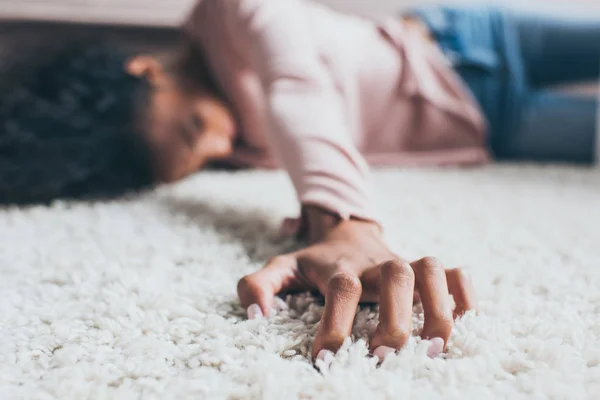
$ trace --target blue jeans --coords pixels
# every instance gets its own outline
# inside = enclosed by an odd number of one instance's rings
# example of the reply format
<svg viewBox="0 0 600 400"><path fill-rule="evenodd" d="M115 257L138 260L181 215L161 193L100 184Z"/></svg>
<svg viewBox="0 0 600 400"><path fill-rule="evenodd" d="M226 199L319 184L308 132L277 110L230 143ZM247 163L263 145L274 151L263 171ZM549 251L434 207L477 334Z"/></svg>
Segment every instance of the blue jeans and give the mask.
<svg viewBox="0 0 600 400"><path fill-rule="evenodd" d="M600 76L600 20L592 21L576 19L535 16L494 7L466 7L426 6L409 11L408 14L418 17L428 26L449 61L471 90L479 103L489 123L489 147L497 160L590 163L594 162L596 156L598 97L569 94L554 90L552 86L598 80Z"/></svg>

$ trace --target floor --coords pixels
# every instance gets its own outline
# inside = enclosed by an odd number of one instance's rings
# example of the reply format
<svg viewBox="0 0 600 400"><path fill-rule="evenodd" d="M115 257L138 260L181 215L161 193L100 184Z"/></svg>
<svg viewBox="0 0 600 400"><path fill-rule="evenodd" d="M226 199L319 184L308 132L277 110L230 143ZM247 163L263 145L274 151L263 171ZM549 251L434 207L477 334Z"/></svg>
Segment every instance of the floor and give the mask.
<svg viewBox="0 0 600 400"><path fill-rule="evenodd" d="M361 308L357 315L353 343L347 343L329 369L318 372L307 358L323 305L308 295L286 298L289 308L268 320L246 321L234 293L237 280L292 244L277 237L278 220L295 212L294 194L283 173L202 173L182 183L128 199L102 204L58 203L49 208L1 209L0 219L0 399L239 399L338 398L515 399L594 399L600 388L600 171L522 165L446 171L387 170L375 172L374 182L389 242L401 254L410 259L433 254L450 266L462 265L470 269L480 300L480 314L463 317L456 325L444 358L428 359L425 346L416 336L400 354L387 358L380 368L368 355L364 342L376 323L376 309ZM415 306L415 334L423 319Z"/></svg>

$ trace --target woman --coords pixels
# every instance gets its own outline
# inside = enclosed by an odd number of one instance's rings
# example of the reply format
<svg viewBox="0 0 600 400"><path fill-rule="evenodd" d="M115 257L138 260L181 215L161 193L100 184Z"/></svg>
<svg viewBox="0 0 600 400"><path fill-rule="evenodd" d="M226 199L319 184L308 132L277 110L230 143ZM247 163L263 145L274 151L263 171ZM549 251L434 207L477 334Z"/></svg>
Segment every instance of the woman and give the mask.
<svg viewBox="0 0 600 400"><path fill-rule="evenodd" d="M47 201L59 197L89 197L115 194L157 182L176 181L211 163L224 163L240 167L284 167L290 175L302 207L300 223L286 222L309 242L306 249L274 258L261 270L240 280L237 292L251 319L269 314L276 294L312 290L325 294L325 309L313 347L313 358L327 359L350 333L356 308L360 301L380 303L380 322L369 344L378 358L403 347L411 332L412 303L417 298L424 304L425 320L422 336L430 340L429 355L442 353L453 326L453 318L476 307L471 285L459 269L447 271L431 256L409 264L387 247L369 198L367 165L478 165L494 160L515 160L593 163L597 101L545 91L550 85L599 78L600 23L527 17L492 8L424 8L379 22L341 14L304 0L201 0L184 25L184 42L173 59L142 55L127 60L113 49L89 44L24 60L0 109L5 121L1 150L3 168L15 172L0 186L3 201L21 203ZM454 311L447 293L454 295Z"/></svg>

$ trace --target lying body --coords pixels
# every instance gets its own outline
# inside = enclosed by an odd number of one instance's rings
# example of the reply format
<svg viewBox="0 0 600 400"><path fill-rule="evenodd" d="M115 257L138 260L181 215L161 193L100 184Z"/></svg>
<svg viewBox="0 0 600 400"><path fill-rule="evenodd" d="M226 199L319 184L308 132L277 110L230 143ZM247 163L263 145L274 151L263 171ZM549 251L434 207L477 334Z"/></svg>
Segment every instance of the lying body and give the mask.
<svg viewBox="0 0 600 400"><path fill-rule="evenodd" d="M597 100L549 91L553 85L598 79L600 56L600 22L534 17L492 8L423 8L377 21L341 14L317 4L300 0L201 0L183 25L181 45L168 57L126 54L97 42L48 50L25 59L7 84L0 110L4 122L0 142L0 170L12 178L0 183L0 200L5 203L28 204L62 198L94 198L117 195L158 183L177 181L211 164L248 168L282 168L287 171L298 195L300 217L285 224L308 243L303 250L273 258L263 269L240 280L238 294L250 317L270 314L275 295L304 291L320 291L325 297L325 309L313 348L313 358L335 352L350 333L357 305L362 301L380 303L380 323L369 345L379 358L404 346L411 331L412 306L415 299L424 303L425 323L421 337L431 339L431 356L443 351L456 317L476 307L472 286L460 269L447 270L433 256L410 262L387 246L369 190L369 166L480 165L495 161L526 161L592 163L595 158ZM454 310L448 292L454 296Z"/></svg>

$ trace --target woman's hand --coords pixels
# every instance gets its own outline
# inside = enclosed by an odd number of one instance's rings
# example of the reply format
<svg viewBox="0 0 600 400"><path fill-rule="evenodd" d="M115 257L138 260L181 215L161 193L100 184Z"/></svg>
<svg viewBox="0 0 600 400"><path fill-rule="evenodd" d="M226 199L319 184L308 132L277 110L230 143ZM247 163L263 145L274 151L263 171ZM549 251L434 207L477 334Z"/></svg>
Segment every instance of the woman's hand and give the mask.
<svg viewBox="0 0 600 400"><path fill-rule="evenodd" d="M403 348L411 333L412 309L413 301L421 300L425 317L422 337L433 341L428 354L435 356L442 352L453 327L453 318L475 307L474 293L469 280L460 269L445 271L441 263L434 258L428 257L409 263L392 253L384 243L379 226L373 223L353 220L340 222L331 215L316 209L309 209L305 215L309 238L313 244L302 250L273 258L263 269L241 279L238 285L238 295L250 318L269 314L275 296L279 294L318 290L325 298L325 307L313 346L312 357L326 359L328 351L336 352L351 333L358 302L379 303L379 323L370 343L372 352L382 360L387 353ZM451 308L450 294L454 295L455 309Z"/></svg>

